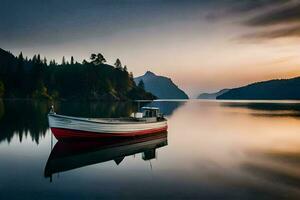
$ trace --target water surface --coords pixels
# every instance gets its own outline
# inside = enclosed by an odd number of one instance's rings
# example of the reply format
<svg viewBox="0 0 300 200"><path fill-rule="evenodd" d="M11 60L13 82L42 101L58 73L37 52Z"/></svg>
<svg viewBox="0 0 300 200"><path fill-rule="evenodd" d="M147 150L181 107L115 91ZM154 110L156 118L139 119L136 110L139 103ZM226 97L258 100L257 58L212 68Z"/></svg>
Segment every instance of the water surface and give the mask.
<svg viewBox="0 0 300 200"><path fill-rule="evenodd" d="M158 101L147 105L160 107L168 119L169 131L165 133L141 140L106 141L85 143L67 144L61 143L51 136L46 117L50 104L45 102L19 101L5 101L0 103L0 199L55 199L59 198L72 199L115 198L180 199L185 198L196 199L300 199L300 102L278 101L261 101L255 102L241 101L237 102L223 101L192 101ZM55 104L57 113L85 117L112 117L127 116L138 109L137 103L101 103L59 102Z"/></svg>

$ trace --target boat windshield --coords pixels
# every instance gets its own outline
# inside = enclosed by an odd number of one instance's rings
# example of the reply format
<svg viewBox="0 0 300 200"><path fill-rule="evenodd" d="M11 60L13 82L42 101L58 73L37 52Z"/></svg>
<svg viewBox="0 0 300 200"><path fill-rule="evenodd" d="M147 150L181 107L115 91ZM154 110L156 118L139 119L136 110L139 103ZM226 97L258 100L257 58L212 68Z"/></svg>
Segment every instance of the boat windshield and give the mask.
<svg viewBox="0 0 300 200"><path fill-rule="evenodd" d="M158 117L159 110L156 108L143 108L143 117Z"/></svg>

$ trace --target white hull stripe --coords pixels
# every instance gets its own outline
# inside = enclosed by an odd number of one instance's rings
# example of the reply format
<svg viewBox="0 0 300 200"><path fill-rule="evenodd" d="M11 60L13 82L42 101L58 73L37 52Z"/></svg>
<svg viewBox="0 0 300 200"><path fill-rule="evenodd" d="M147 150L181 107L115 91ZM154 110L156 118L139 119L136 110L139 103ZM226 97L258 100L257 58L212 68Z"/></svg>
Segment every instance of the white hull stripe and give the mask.
<svg viewBox="0 0 300 200"><path fill-rule="evenodd" d="M138 122L128 123L106 123L98 122L94 121L84 120L84 118L77 119L72 117L67 117L65 118L61 116L57 117L54 115L48 115L49 123L50 128L59 128L75 130L92 132L105 133L124 133L140 131L154 129L158 129L163 128L167 126L167 122L166 120L157 122L145 123Z"/></svg>

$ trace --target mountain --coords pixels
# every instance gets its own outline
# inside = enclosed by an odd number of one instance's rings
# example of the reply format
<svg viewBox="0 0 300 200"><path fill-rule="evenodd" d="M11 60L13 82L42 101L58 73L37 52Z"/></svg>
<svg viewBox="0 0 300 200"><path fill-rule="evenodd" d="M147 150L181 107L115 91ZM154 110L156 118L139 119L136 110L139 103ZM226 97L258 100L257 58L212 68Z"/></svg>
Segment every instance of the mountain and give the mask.
<svg viewBox="0 0 300 200"><path fill-rule="evenodd" d="M160 76L158 76L153 73L149 71L147 71L143 76L137 77L134 79L136 84L139 84L140 81L143 80L145 90L153 94L160 99L188 99L188 98L187 94L175 85L171 79L166 77Z"/></svg>
<svg viewBox="0 0 300 200"><path fill-rule="evenodd" d="M221 90L215 93L203 93L198 96L197 99L215 99L219 96L229 91L229 89L225 89Z"/></svg>
<svg viewBox="0 0 300 200"><path fill-rule="evenodd" d="M227 92L217 97L217 99L231 99L236 100L234 99L251 100L300 100L300 77L295 77L297 78L287 79L279 79L255 83L242 87L231 89Z"/></svg>
<svg viewBox="0 0 300 200"><path fill-rule="evenodd" d="M127 67L123 67L119 58L114 66L105 63L106 61L101 53L91 55L90 62L85 60L81 63L76 62L72 56L69 63L64 56L60 65L54 59L48 62L46 58L43 58L38 54L29 59L23 57L22 53L17 57L7 51L0 48L0 98L25 98L29 99L33 98L52 99L85 100L113 100L118 101L140 99L153 99L156 97L135 84L132 73L127 72Z"/></svg>

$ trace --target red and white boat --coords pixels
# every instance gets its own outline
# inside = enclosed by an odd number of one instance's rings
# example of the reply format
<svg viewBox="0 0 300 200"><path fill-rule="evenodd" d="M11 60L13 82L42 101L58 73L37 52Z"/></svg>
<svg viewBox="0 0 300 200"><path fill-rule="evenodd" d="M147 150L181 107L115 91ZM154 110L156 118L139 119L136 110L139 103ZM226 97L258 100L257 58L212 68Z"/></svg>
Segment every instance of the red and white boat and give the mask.
<svg viewBox="0 0 300 200"><path fill-rule="evenodd" d="M115 137L126 137L142 135L161 132L167 130L167 121L160 112L158 108L152 107L143 107L142 112L134 113L130 117L126 118L84 118L74 117L56 114L52 109L48 115L49 126L50 126L52 132L57 139L82 138L92 138Z"/></svg>

